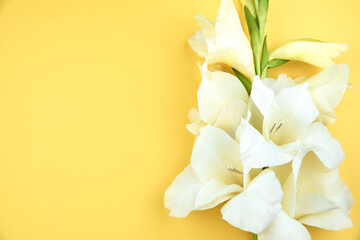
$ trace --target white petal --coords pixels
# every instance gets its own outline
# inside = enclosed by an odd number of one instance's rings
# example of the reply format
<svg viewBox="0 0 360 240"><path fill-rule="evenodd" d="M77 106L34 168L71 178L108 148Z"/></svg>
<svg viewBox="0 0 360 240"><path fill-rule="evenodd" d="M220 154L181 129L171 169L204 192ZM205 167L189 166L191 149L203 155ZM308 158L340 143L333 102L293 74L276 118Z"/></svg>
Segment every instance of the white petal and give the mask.
<svg viewBox="0 0 360 240"><path fill-rule="evenodd" d="M324 124L324 125L328 125L335 122L336 120L336 115L334 109L333 111L321 113L318 118L317 121Z"/></svg>
<svg viewBox="0 0 360 240"><path fill-rule="evenodd" d="M204 123L206 122L200 121L195 123L189 124L187 124L186 127L189 132L197 136L200 134L200 129L208 124Z"/></svg>
<svg viewBox="0 0 360 240"><path fill-rule="evenodd" d="M235 138L235 134L238 127L241 121L241 119L245 114L247 110L247 105L243 100L235 99L237 100L232 100L229 104L220 114L215 124L215 126L227 132L231 137Z"/></svg>
<svg viewBox="0 0 360 240"><path fill-rule="evenodd" d="M327 230L339 231L353 226L353 224L348 214L341 209L335 209L330 211L313 215L309 215L299 219L300 222L307 225L312 226L318 227Z"/></svg>
<svg viewBox="0 0 360 240"><path fill-rule="evenodd" d="M297 203L296 200L296 184L293 173L292 175L291 173L284 185L283 188L284 197L282 201L283 210L287 213L287 215L291 217L292 219L295 215L295 211Z"/></svg>
<svg viewBox="0 0 360 240"><path fill-rule="evenodd" d="M295 218L298 218L307 215L320 213L329 211L337 208L337 206L333 204L330 200L320 194L306 193L297 197L296 202L296 211Z"/></svg>
<svg viewBox="0 0 360 240"><path fill-rule="evenodd" d="M236 10L232 0L222 0L215 26L216 36L216 44L219 51L232 48L237 49L233 53L228 55L226 63L240 71L244 76L248 77L248 79L252 79L254 75L254 70L253 55L250 43L245 34L242 28L239 17ZM221 58L220 61L225 58Z"/></svg>
<svg viewBox="0 0 360 240"><path fill-rule="evenodd" d="M165 207L170 210L170 216L177 217L184 217L188 215L192 210L195 210L195 200L198 192L203 184L198 178L190 165L188 165L183 172L179 174L169 188L166 190L164 199Z"/></svg>
<svg viewBox="0 0 360 240"><path fill-rule="evenodd" d="M210 64L222 63L227 65L238 70L245 76L246 76L248 80L251 80L254 73L249 73L252 75L248 76L246 75L246 71L245 73L240 71L241 68L240 64L238 63L239 61L239 51L237 47L230 47L228 48L222 48L224 49L219 48L218 47L216 51L210 52L206 55L206 61Z"/></svg>
<svg viewBox="0 0 360 240"><path fill-rule="evenodd" d="M328 43L324 42L314 39L305 39L297 39L288 41L288 42L272 51L269 56L270 60L275 59L281 59L301 61L317 66L321 68L326 68L333 64L332 58L335 58L349 49L349 45L345 44Z"/></svg>
<svg viewBox="0 0 360 240"><path fill-rule="evenodd" d="M215 35L215 23L212 21L208 19L203 15L201 14L199 14L194 17L197 19L198 23L202 30L202 33L205 39L207 46L208 53L213 51L216 50Z"/></svg>
<svg viewBox="0 0 360 240"><path fill-rule="evenodd" d="M298 200L294 201L295 195L296 194L299 196L305 195L309 193L316 194L320 195L325 197L328 192L331 191L333 185L336 180L337 182L338 174L336 170L332 171L325 167L319 159L314 152L302 151L297 154L292 162L292 166L294 178L294 181L292 181L295 191L288 201L286 211L290 217L295 217L295 201L296 203L296 208L306 208L303 206L299 206L297 202ZM284 189L285 196L287 196L287 191L289 190ZM297 210L298 212L296 216L298 217L301 213ZM293 203L290 206L289 203ZM301 198L300 203L301 205Z"/></svg>
<svg viewBox="0 0 360 240"><path fill-rule="evenodd" d="M353 203L353 198L351 193L349 189L343 181L339 177L331 189L331 191L327 194L327 198L332 201L333 204L337 205L338 208L333 210L317 214L309 215L303 217L298 220L303 223L311 226L315 226L323 229L332 230L336 231L348 228L354 226L349 216Z"/></svg>
<svg viewBox="0 0 360 240"><path fill-rule="evenodd" d="M199 113L197 109L195 108L191 108L189 111L189 112L188 116L191 123L195 123L201 121L201 118Z"/></svg>
<svg viewBox="0 0 360 240"><path fill-rule="evenodd" d="M263 116L265 116L271 105L274 99L274 94L273 90L265 85L259 77L260 76L255 76L257 77L254 77L252 85L251 98Z"/></svg>
<svg viewBox="0 0 360 240"><path fill-rule="evenodd" d="M338 177L338 169L330 170L324 166L315 153L309 152L304 158L298 175L297 190L299 196L309 193L321 195L338 208L320 213L310 214L299 218L299 221L305 224L331 230L340 230L346 228L351 227L352 223L349 217L349 213L352 207L353 199L350 191L343 181ZM314 206L319 204L318 210L325 206L325 203L317 204L313 201ZM296 214L300 216L300 213Z"/></svg>
<svg viewBox="0 0 360 240"><path fill-rule="evenodd" d="M238 193L242 191L242 188L238 185L234 184L228 185L220 180L216 179L212 179L206 183L199 191L196 200L195 204L196 208L202 209L206 209L214 207L219 204L231 198L237 194Z"/></svg>
<svg viewBox="0 0 360 240"><path fill-rule="evenodd" d="M280 184L272 171L265 170L252 181L246 190L230 200L229 202L225 204L221 210L224 219L232 225L246 231L256 233L260 233L266 228L279 212L281 209L281 200L283 196Z"/></svg>
<svg viewBox="0 0 360 240"><path fill-rule="evenodd" d="M239 99L247 102L248 96L246 91L244 87L241 83L236 77L229 73L221 72L210 72L207 68L206 61L202 67L202 77L203 79L197 94L198 100L199 112L202 120L210 124L215 124L216 121L221 112L227 107L229 103L233 100Z"/></svg>
<svg viewBox="0 0 360 240"><path fill-rule="evenodd" d="M271 89L275 94L275 95L279 93L282 89L290 87L295 86L295 81L290 78L287 77L286 74L280 74L277 79L267 78L263 79L262 82L264 85Z"/></svg>
<svg viewBox="0 0 360 240"><path fill-rule="evenodd" d="M339 180L338 173L338 169L330 170L324 166L317 156L312 152L308 152L304 158L301 165L297 180L297 191L299 196L305 193L312 193L321 195L326 196L332 191L334 184Z"/></svg>
<svg viewBox="0 0 360 240"><path fill-rule="evenodd" d="M214 178L218 179L229 185L232 184L237 184L242 186L243 174L237 173L235 171L231 171L228 169L235 169L239 172L243 172L239 149L239 144L221 129L208 125L200 129L200 135L195 143L191 159L191 164L198 177L204 182L206 182Z"/></svg>
<svg viewBox="0 0 360 240"><path fill-rule="evenodd" d="M197 136L200 132L200 128L207 125L206 123L201 120L200 115L197 109L195 108L191 108L189 112L189 119L191 123L192 124L187 124L186 127L190 133L191 133Z"/></svg>
<svg viewBox="0 0 360 240"><path fill-rule="evenodd" d="M293 169L294 179L296 183L298 179L298 176L302 162L304 158L308 153L308 151L300 151L294 158L292 162L292 171Z"/></svg>
<svg viewBox="0 0 360 240"><path fill-rule="evenodd" d="M266 125L269 130L268 134L269 134L271 140L275 142L277 145L281 145L294 142L303 137L307 133L311 123L316 120L319 113L310 96L306 84L301 84L281 90L276 96L265 118L264 125Z"/></svg>
<svg viewBox="0 0 360 240"><path fill-rule="evenodd" d="M294 155L294 152L285 152L281 151L279 147L272 143L267 141L249 122L243 120L241 124L242 130L240 137L240 151L244 166L245 165L251 168L255 168L270 167L284 164L291 161Z"/></svg>
<svg viewBox="0 0 360 240"><path fill-rule="evenodd" d="M340 102L348 85L348 81L349 69L346 64L341 64L337 65L333 65L329 67L320 73L310 78L305 81L309 86L309 91L314 102L320 112L321 115L326 115L322 121L325 125L327 125L337 120L333 118L329 119L329 113L332 114L334 109Z"/></svg>
<svg viewBox="0 0 360 240"><path fill-rule="evenodd" d="M192 49L201 57L205 57L205 56L208 52L208 50L205 38L203 32L199 30L200 31L196 31L188 40L188 42Z"/></svg>
<svg viewBox="0 0 360 240"><path fill-rule="evenodd" d="M331 192L327 194L327 197L338 206L345 211L345 212L350 213L353 205L353 197L350 190L342 179L338 178Z"/></svg>
<svg viewBox="0 0 360 240"><path fill-rule="evenodd" d="M309 240L312 238L307 230L302 224L295 220L291 218L283 211L281 211L275 219L269 226L266 230L262 232L258 237L259 240Z"/></svg>
<svg viewBox="0 0 360 240"><path fill-rule="evenodd" d="M345 157L345 155L340 144L337 140L333 138L328 130L325 126L317 122L311 123L311 125L308 133L302 142L303 147L304 151L313 151L319 158L326 167L333 169L338 167Z"/></svg>

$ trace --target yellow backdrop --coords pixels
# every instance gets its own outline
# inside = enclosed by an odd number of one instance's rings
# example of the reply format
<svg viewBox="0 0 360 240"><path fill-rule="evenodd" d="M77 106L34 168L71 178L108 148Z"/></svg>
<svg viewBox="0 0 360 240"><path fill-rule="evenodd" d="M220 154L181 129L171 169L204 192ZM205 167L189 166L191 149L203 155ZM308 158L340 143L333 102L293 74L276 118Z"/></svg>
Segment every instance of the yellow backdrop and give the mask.
<svg viewBox="0 0 360 240"><path fill-rule="evenodd" d="M185 42L198 27L194 17L199 12L215 20L220 0L142 1L108 0L31 0L1 0L0 5L0 236L0 240L109 240L132 239L250 239L251 235L234 228L222 220L219 207L212 210L191 213L186 219L171 218L163 205L163 193L178 173L188 164L194 138L185 128L189 108L197 106L196 92L201 78L195 62L200 60ZM331 133L341 142L347 157L340 168L342 176L352 190L355 200L352 216L355 227L339 232L331 232L310 228L314 239L360 239L360 209L358 200L360 196L360 115L359 111L360 97L360 27L360 4L354 0L271 0L267 30L270 49L293 37L311 36L329 41L351 43L351 50L336 61L349 63L351 71L350 80L356 88L347 92L340 106L336 110L339 120L329 128ZM290 63L270 73L273 77L285 71L294 77L302 73L313 74L320 70L303 64Z"/></svg>

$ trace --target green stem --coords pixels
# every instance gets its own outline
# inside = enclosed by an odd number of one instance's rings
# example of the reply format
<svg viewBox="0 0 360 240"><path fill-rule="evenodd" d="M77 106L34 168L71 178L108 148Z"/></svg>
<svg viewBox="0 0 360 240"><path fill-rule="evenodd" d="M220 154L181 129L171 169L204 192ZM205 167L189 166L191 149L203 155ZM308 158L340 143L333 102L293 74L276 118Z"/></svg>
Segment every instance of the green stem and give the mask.
<svg viewBox="0 0 360 240"><path fill-rule="evenodd" d="M238 71L234 68L232 68L236 76L241 82L245 88L246 90L249 95L251 94L251 90L252 86L251 82L249 82L249 80Z"/></svg>
<svg viewBox="0 0 360 240"><path fill-rule="evenodd" d="M253 53L255 69L255 73L261 77L267 77L267 71L266 66L269 60L267 48L266 37L264 38L265 25L266 23L269 0L254 0L256 4L256 10L255 17L246 5L244 7L244 12L249 32L250 37L250 41Z"/></svg>
<svg viewBox="0 0 360 240"><path fill-rule="evenodd" d="M258 238L257 234L253 234L253 240L258 240Z"/></svg>

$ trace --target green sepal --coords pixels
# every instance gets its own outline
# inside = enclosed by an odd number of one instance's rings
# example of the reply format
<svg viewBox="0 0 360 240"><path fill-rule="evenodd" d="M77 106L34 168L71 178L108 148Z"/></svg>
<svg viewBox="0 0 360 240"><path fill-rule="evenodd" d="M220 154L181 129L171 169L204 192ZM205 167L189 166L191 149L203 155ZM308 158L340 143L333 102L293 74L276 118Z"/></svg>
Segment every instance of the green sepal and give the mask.
<svg viewBox="0 0 360 240"><path fill-rule="evenodd" d="M258 0L259 1L258 6L258 17L260 33L261 39L264 35L264 31L267 18L268 7L269 5L269 0Z"/></svg>
<svg viewBox="0 0 360 240"><path fill-rule="evenodd" d="M280 59L275 59L271 60L269 63L268 61L267 67L269 68L273 68L278 67L288 62L290 60Z"/></svg>
<svg viewBox="0 0 360 240"><path fill-rule="evenodd" d="M262 40L260 34L257 18L253 16L247 6L245 6L244 9L245 16L247 23L249 31L251 42L251 44L253 51L255 65L255 69L257 74L260 74L261 69L260 68L260 57L262 44Z"/></svg>
<svg viewBox="0 0 360 240"><path fill-rule="evenodd" d="M246 77L244 76L238 71L234 68L231 69L234 71L234 72L236 76L241 82L245 88L249 95L250 95L252 87L252 85Z"/></svg>
<svg viewBox="0 0 360 240"><path fill-rule="evenodd" d="M282 65L288 62L290 60L278 59L274 59L272 60L266 64L265 68L263 70L262 68L262 73L260 77L262 79L267 78L268 70L270 68L274 68Z"/></svg>
<svg viewBox="0 0 360 240"><path fill-rule="evenodd" d="M269 61L269 57L267 45L267 36L265 36L262 49L261 60L261 79L262 79L264 75L264 78L268 77L267 76L267 65Z"/></svg>
<svg viewBox="0 0 360 240"><path fill-rule="evenodd" d="M266 67L263 71L260 77L260 79L264 79L268 77L268 67Z"/></svg>
<svg viewBox="0 0 360 240"><path fill-rule="evenodd" d="M256 15L258 12L259 0L254 0L255 10L256 8Z"/></svg>

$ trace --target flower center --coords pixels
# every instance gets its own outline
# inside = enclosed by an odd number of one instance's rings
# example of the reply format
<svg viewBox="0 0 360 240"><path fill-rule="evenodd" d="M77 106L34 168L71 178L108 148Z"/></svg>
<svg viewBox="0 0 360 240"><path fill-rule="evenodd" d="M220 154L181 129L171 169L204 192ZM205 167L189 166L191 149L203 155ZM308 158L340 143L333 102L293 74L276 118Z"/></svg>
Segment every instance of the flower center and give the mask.
<svg viewBox="0 0 360 240"><path fill-rule="evenodd" d="M244 174L235 168L228 168L229 171L232 172L239 174Z"/></svg>
<svg viewBox="0 0 360 240"><path fill-rule="evenodd" d="M242 168L238 167L233 161L229 160L225 162L225 166L226 168L233 176L234 183L242 187L244 186L243 181L244 181L243 176L244 175L242 171L243 171Z"/></svg>
<svg viewBox="0 0 360 240"><path fill-rule="evenodd" d="M227 161L226 164L226 166L228 171L243 175L243 171L242 173L240 170L239 171L235 164L231 161Z"/></svg>
<svg viewBox="0 0 360 240"><path fill-rule="evenodd" d="M281 130L285 128L284 127L288 121L288 118L284 115L282 115L280 119L277 121L275 121L269 131L269 139L270 139L277 144L281 142L282 135L283 135Z"/></svg>

